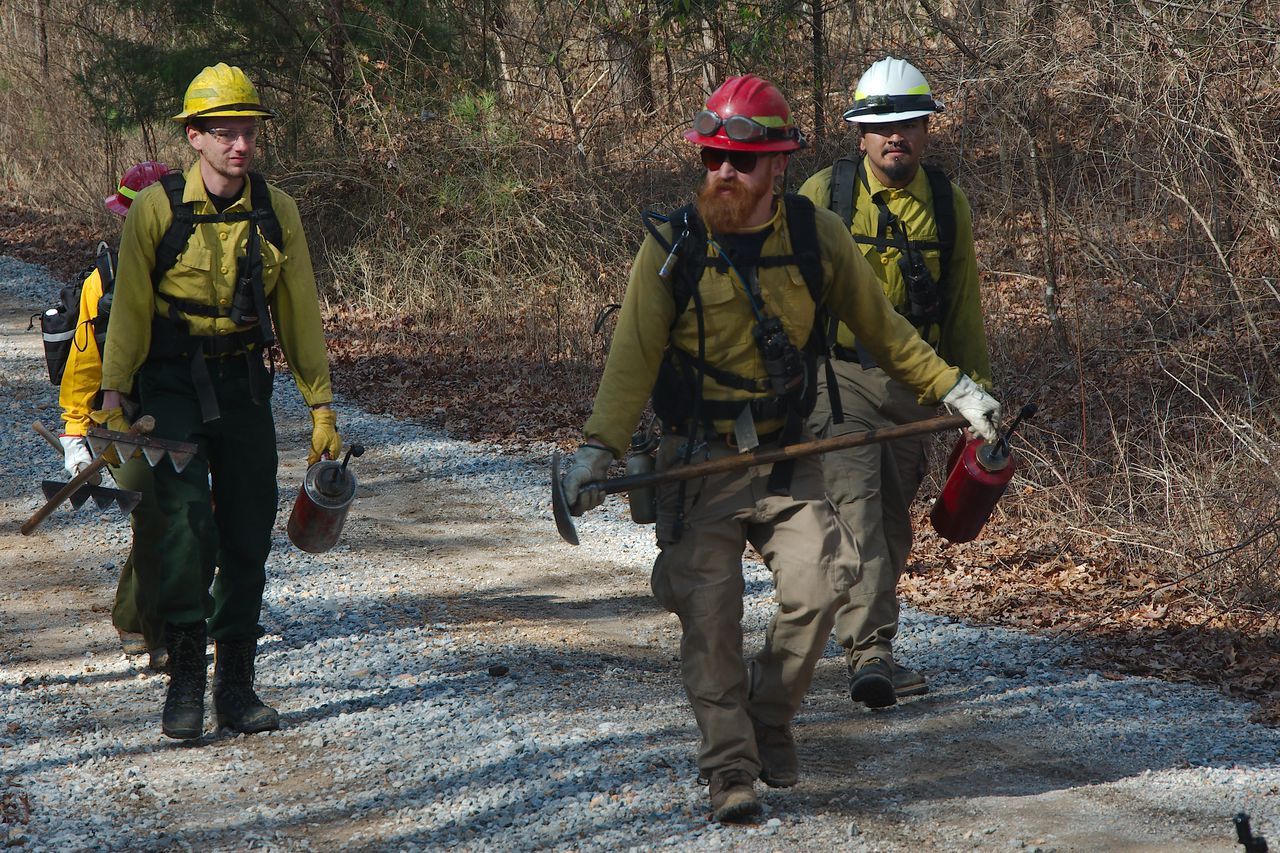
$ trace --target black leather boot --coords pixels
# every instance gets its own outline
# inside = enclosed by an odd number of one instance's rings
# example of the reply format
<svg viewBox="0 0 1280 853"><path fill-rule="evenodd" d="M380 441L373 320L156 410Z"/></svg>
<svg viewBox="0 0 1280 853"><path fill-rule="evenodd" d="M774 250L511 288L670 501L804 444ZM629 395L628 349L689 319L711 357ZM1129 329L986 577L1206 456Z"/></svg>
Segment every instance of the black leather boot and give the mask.
<svg viewBox="0 0 1280 853"><path fill-rule="evenodd" d="M204 697L207 677L205 657L206 639L205 623L201 622L193 625L183 626L168 624L164 626L165 645L169 652L169 683L162 716L162 731L168 737L178 739L191 739L199 737L203 730Z"/></svg>
<svg viewBox="0 0 1280 853"><path fill-rule="evenodd" d="M256 639L216 642L213 690L213 701L218 725L245 734L279 729L279 719L277 711L261 701L253 689Z"/></svg>

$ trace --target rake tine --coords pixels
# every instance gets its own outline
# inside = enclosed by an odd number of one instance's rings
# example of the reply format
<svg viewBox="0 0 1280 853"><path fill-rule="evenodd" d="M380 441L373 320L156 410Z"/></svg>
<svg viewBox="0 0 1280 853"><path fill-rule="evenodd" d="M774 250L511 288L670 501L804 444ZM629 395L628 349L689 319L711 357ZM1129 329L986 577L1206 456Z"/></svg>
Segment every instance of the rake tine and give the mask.
<svg viewBox="0 0 1280 853"><path fill-rule="evenodd" d="M90 434L87 438L90 447L95 457L100 457L105 449L110 443L109 441Z"/></svg>
<svg viewBox="0 0 1280 853"><path fill-rule="evenodd" d="M99 510L104 510L117 500L112 490L94 487L86 487L95 504Z"/></svg>
<svg viewBox="0 0 1280 853"><path fill-rule="evenodd" d="M194 456L195 453L169 450L168 454L174 469L177 473L181 473L189 463Z"/></svg>
<svg viewBox="0 0 1280 853"><path fill-rule="evenodd" d="M140 448L142 453L150 467L154 467L164 458L166 451L162 448L153 447L144 445Z"/></svg>
<svg viewBox="0 0 1280 853"><path fill-rule="evenodd" d="M118 490L115 497L115 501L120 511L125 514L129 514L137 507L141 500L142 496L141 492Z"/></svg>
<svg viewBox="0 0 1280 853"><path fill-rule="evenodd" d="M73 509L79 510L84 505L91 495L90 489L87 485L74 491L68 499Z"/></svg>

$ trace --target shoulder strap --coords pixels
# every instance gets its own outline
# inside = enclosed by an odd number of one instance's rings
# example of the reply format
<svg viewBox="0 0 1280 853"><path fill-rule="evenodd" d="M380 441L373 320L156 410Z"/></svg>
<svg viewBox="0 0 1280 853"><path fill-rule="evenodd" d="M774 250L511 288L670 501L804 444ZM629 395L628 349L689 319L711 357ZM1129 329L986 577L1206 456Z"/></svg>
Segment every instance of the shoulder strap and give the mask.
<svg viewBox="0 0 1280 853"><path fill-rule="evenodd" d="M158 287L165 274L172 268L188 242L195 227L191 204L184 203L185 177L181 172L174 172L164 175L159 179L167 195L173 219L157 247L155 261L152 271L152 279L153 287Z"/></svg>
<svg viewBox="0 0 1280 853"><path fill-rule="evenodd" d="M272 205L269 186L265 178L257 172L250 172L250 202L263 236L270 243L279 250L283 251L284 241L281 226Z"/></svg>
<svg viewBox="0 0 1280 853"><path fill-rule="evenodd" d="M794 261L800 271L815 305L820 309L823 304L823 276L814 205L810 199L798 194L787 193L783 196Z"/></svg>
<svg viewBox="0 0 1280 853"><path fill-rule="evenodd" d="M673 231L673 250L678 252L672 276L672 291L676 309L675 316L677 320L686 309L707 265L707 235L694 206L690 203L674 211L669 218Z"/></svg>
<svg viewBox="0 0 1280 853"><path fill-rule="evenodd" d="M857 181L856 177L860 158L842 157L837 160L833 166L830 194L829 208L839 215L847 228L851 227L857 191Z"/></svg>
<svg viewBox="0 0 1280 853"><path fill-rule="evenodd" d="M115 282L117 265L117 255L105 241L99 243L94 265L98 272L104 293L109 293L113 290Z"/></svg>
<svg viewBox="0 0 1280 853"><path fill-rule="evenodd" d="M954 206L954 197L951 181L942 169L929 164L922 164L931 187L935 223L940 250L940 272L938 283L940 287L945 287L954 253L957 229Z"/></svg>

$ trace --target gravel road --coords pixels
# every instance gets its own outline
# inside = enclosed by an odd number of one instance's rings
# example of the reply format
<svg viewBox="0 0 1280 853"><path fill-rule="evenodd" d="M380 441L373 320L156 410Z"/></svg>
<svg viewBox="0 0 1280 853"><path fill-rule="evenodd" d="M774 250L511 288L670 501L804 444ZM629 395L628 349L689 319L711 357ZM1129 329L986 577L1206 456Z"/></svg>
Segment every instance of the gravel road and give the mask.
<svg viewBox="0 0 1280 853"><path fill-rule="evenodd" d="M60 461L29 427L35 418L56 425L56 395L44 372L38 333L25 326L56 290L43 269L0 257L0 525L0 844L34 850L608 850L652 848L770 850L1237 850L1230 816L1247 810L1257 831L1272 835L1280 788L1280 733L1248 722L1253 705L1202 688L1087 670L1073 646L1028 634L965 624L906 609L901 656L930 674L931 693L876 714L849 704L838 649L829 647L796 726L804 775L795 790L762 792L766 813L754 827L710 824L693 760L698 736L677 678L678 626L647 594L653 531L632 525L616 500L580 521L581 548L560 543L550 516L546 463L551 447L523 451L473 444L339 402L343 436L370 448L355 466L362 484L342 542L328 554L312 556L290 546L282 530L303 472L308 425L301 402L287 375L278 377L275 398L281 457L281 502L263 617L258 688L282 713L281 731L247 737L212 731L190 744L164 739L157 724L165 681L121 654L108 618L118 564L126 553L129 528L117 512L63 508L29 538L17 528L39 505L38 479L60 477ZM748 562L745 631L748 650L758 647L771 606L768 571Z"/></svg>

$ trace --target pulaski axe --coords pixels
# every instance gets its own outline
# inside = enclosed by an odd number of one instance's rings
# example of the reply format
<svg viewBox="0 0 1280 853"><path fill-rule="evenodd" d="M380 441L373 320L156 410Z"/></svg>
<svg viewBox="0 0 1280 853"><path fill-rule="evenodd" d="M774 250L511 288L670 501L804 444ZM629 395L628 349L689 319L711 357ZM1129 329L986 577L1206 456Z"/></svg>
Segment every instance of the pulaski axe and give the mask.
<svg viewBox="0 0 1280 853"><path fill-rule="evenodd" d="M638 488L732 472L756 466L786 461L847 448L947 430L964 428L969 424L963 416L949 415L857 433L851 433L773 449L748 452L695 464L679 466L662 472L631 475L594 482L587 485L599 488L605 495L631 491ZM551 466L553 514L558 532L565 541L573 545L580 544L561 478L561 455L557 452L553 455Z"/></svg>

